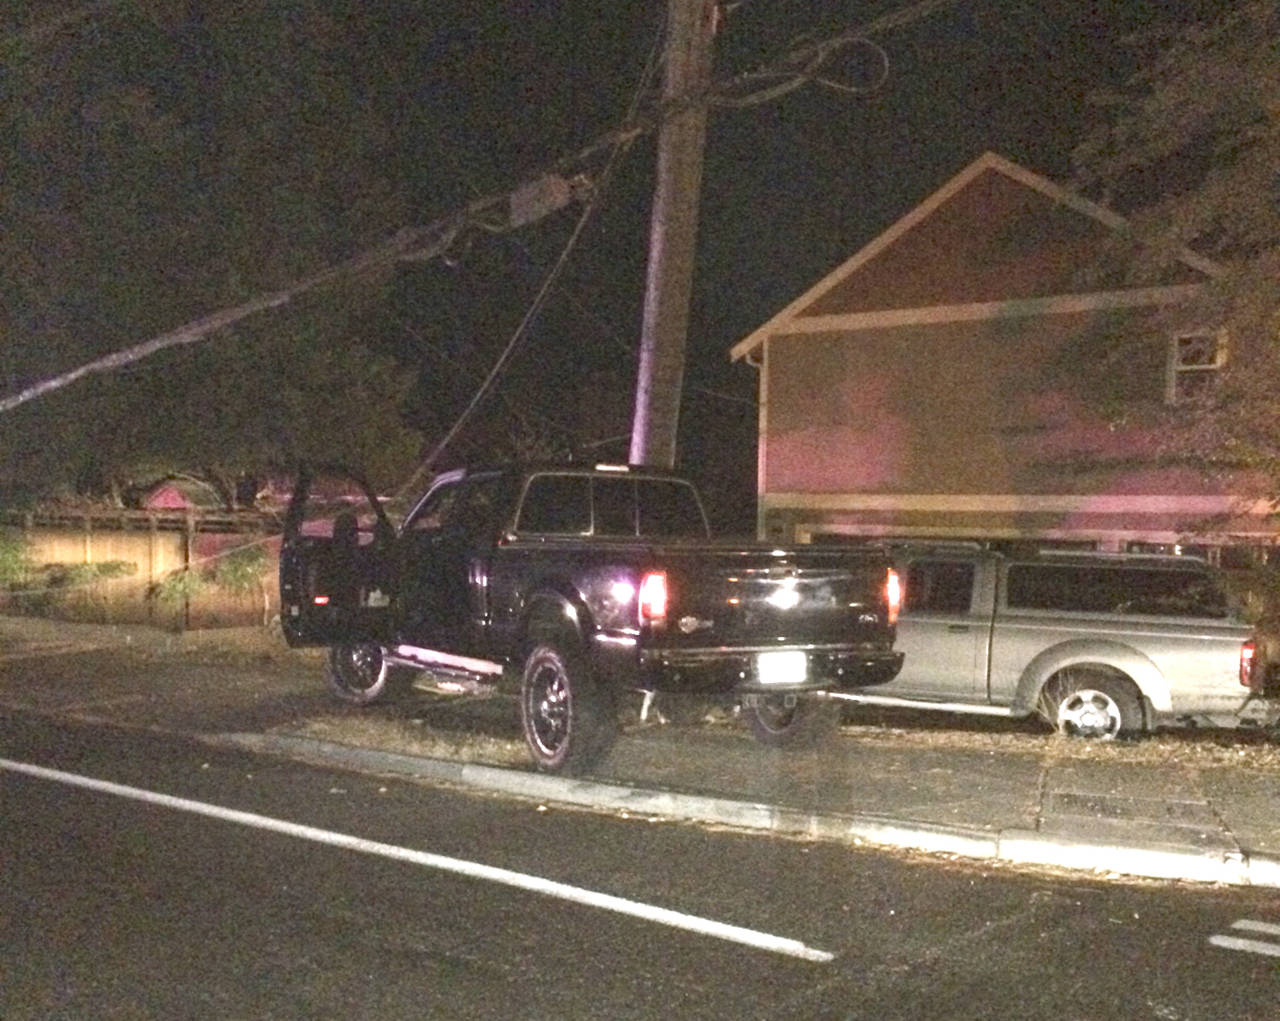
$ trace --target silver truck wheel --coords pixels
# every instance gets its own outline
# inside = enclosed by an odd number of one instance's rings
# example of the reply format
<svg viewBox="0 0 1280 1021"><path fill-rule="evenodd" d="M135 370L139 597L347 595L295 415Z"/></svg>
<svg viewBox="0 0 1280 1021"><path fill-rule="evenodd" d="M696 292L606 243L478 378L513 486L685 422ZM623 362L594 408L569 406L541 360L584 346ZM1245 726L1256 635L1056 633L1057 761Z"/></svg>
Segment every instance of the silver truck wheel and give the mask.
<svg viewBox="0 0 1280 1021"><path fill-rule="evenodd" d="M833 735L838 729L840 721L840 705L832 700L811 696L768 695L756 697L744 706L743 712L756 740L771 747L786 748L812 747Z"/></svg>
<svg viewBox="0 0 1280 1021"><path fill-rule="evenodd" d="M1140 701L1130 682L1119 678L1097 673L1068 673L1046 684L1041 713L1063 735L1092 739L1110 740L1120 735L1143 730L1143 718Z"/></svg>
<svg viewBox="0 0 1280 1021"><path fill-rule="evenodd" d="M521 718L524 735L537 767L545 772L583 773L602 759L612 745L617 729L616 715L607 691L594 678L587 663L579 653L551 644L540 644L533 648L526 660L521 683Z"/></svg>
<svg viewBox="0 0 1280 1021"><path fill-rule="evenodd" d="M388 688L389 668L384 658L381 646L375 643L360 643L332 647L325 666L326 679L331 693L341 700L350 704L365 705L375 702L386 694Z"/></svg>

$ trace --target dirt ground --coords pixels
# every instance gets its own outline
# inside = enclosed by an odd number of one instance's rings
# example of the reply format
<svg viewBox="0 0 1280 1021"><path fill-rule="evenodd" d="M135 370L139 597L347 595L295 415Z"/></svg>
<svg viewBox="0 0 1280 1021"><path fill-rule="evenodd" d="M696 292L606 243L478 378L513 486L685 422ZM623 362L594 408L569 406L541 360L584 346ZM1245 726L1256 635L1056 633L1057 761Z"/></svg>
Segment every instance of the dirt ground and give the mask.
<svg viewBox="0 0 1280 1021"><path fill-rule="evenodd" d="M500 696L486 699L452 697L417 691L399 702L362 708L345 706L328 695L323 678L323 650L289 650L277 629L241 628L175 633L139 626L72 624L42 619L0 616L0 706L83 720L190 733L243 731L293 733L341 743L405 753L506 765L528 765L514 699ZM1195 767L1234 765L1243 769L1280 770L1280 729L1170 729L1135 740L1106 742L1063 739L1036 721L847 706L842 734L847 739L935 749L1018 753L1110 762L1169 763ZM638 698L629 700L623 726L631 731L664 725L656 714L641 723ZM697 726L750 737L732 714L718 713Z"/></svg>

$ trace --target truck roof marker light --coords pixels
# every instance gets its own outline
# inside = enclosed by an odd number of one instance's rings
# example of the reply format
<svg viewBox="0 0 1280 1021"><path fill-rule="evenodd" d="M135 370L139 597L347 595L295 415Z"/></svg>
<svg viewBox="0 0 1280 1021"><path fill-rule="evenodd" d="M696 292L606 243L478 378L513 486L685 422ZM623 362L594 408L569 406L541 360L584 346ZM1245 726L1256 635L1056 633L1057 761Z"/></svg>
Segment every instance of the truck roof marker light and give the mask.
<svg viewBox="0 0 1280 1021"><path fill-rule="evenodd" d="M638 611L641 623L665 620L668 608L668 592L667 575L665 571L650 571L644 575L639 587Z"/></svg>
<svg viewBox="0 0 1280 1021"><path fill-rule="evenodd" d="M903 589L900 576L896 570L888 567L887 571L885 592L888 609L888 621L891 626L896 624L900 613L903 599Z"/></svg>
<svg viewBox="0 0 1280 1021"><path fill-rule="evenodd" d="M1239 678L1241 686L1252 687L1252 675L1257 649L1255 640L1250 639L1242 644L1240 652L1240 663Z"/></svg>

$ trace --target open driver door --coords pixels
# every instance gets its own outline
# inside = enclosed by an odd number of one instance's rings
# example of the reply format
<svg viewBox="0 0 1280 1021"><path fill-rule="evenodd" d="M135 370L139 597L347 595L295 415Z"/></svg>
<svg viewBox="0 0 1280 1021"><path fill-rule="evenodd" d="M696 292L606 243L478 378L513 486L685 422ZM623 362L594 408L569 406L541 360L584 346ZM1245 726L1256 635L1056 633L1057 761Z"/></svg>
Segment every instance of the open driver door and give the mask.
<svg viewBox="0 0 1280 1021"><path fill-rule="evenodd" d="M282 630L289 646L334 645L372 641L382 643L392 638L395 579L395 531L377 497L362 478L344 467L303 467L299 472L287 511L281 550L279 578Z"/></svg>

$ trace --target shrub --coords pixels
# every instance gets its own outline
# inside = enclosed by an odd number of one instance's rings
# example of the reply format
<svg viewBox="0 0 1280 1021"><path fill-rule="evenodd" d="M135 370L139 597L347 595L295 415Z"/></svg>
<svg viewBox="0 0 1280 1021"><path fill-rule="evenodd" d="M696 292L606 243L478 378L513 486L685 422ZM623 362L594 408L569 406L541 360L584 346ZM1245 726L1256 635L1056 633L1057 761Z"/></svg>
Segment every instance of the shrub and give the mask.
<svg viewBox="0 0 1280 1021"><path fill-rule="evenodd" d="M26 539L21 532L11 529L0 529L0 584L9 585L23 582L28 576L31 570Z"/></svg>
<svg viewBox="0 0 1280 1021"><path fill-rule="evenodd" d="M254 544L236 548L217 559L212 572L213 581L219 587L227 591L239 594L245 594L257 591L262 583L263 576L267 566L267 556L262 546Z"/></svg>
<svg viewBox="0 0 1280 1021"><path fill-rule="evenodd" d="M47 587L68 590L90 586L98 581L127 576L137 573L137 565L129 561L114 560L97 563L58 563L45 565L44 569Z"/></svg>
<svg viewBox="0 0 1280 1021"><path fill-rule="evenodd" d="M214 583L227 591L239 594L260 593L262 606L262 625L267 626L270 619L270 601L265 576L268 564L267 553L260 543L255 542L232 550L217 560L213 573Z"/></svg>
<svg viewBox="0 0 1280 1021"><path fill-rule="evenodd" d="M162 603L171 604L183 603L197 594L207 584L204 578L198 571L188 568L183 568L170 573L152 585L148 592L148 597Z"/></svg>
<svg viewBox="0 0 1280 1021"><path fill-rule="evenodd" d="M49 563L36 567L27 561L24 574L10 581L9 586L13 594L13 605L22 612L37 614L53 613L66 606L67 602L100 581L133 575L137 572L137 565L129 561L114 560L97 563Z"/></svg>

